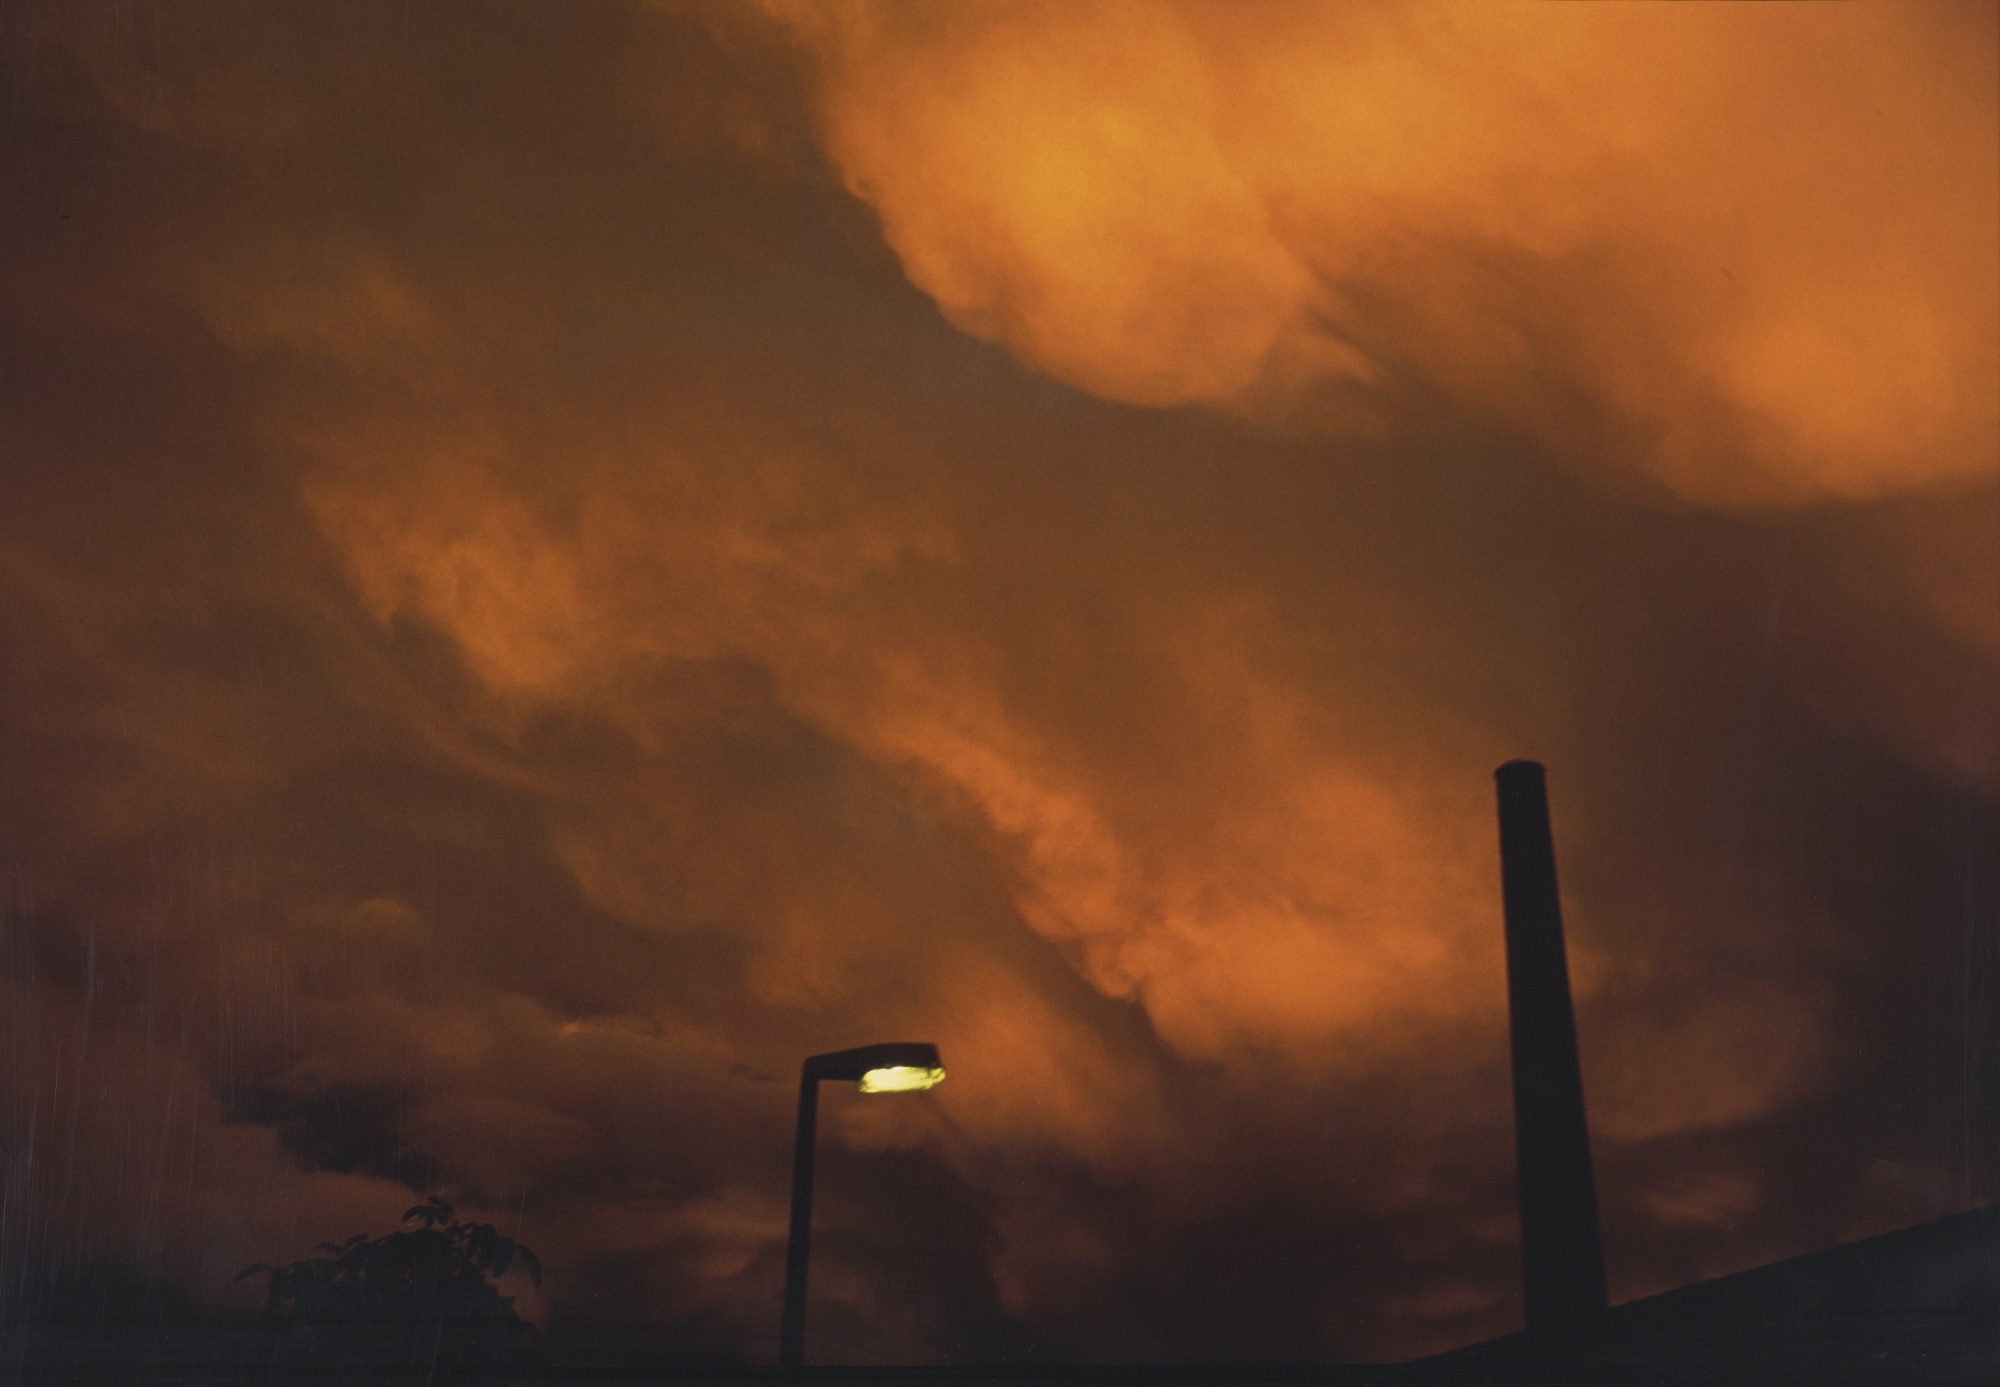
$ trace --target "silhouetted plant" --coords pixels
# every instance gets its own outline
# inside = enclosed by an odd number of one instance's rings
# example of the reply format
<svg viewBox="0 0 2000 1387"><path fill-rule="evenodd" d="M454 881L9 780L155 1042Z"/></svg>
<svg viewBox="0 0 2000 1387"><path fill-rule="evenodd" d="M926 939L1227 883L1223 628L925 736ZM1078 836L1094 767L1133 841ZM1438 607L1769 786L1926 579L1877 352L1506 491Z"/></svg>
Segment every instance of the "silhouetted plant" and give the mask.
<svg viewBox="0 0 2000 1387"><path fill-rule="evenodd" d="M258 1265L244 1269L237 1280L264 1273L268 1276L267 1311L289 1311L294 1324L400 1323L496 1330L507 1348L519 1350L535 1340L535 1328L513 1310L514 1297L502 1295L494 1282L517 1267L539 1286L540 1262L529 1248L501 1235L493 1225L457 1222L453 1206L433 1196L404 1213L404 1222L417 1221L423 1225L374 1238L359 1233L342 1244L319 1243L321 1255L282 1266Z"/></svg>

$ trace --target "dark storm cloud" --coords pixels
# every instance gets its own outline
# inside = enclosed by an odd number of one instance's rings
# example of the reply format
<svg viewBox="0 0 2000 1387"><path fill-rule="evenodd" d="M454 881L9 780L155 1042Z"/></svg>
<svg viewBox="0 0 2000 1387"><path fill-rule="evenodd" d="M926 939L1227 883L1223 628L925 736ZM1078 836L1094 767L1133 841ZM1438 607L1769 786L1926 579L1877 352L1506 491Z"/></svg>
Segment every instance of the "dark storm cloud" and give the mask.
<svg viewBox="0 0 2000 1387"><path fill-rule="evenodd" d="M1333 235L1313 206L1274 245L1194 141L1187 178L1133 161L1131 189L1187 195L1189 216L1149 219L1150 285L1229 285L1156 341L1067 209L1126 205L1023 198L969 241L964 214L1029 174L971 157L1003 146L1090 173L1064 130L1173 131L1150 102L1190 50L1155 9L995 10L997 27L898 35L855 7L816 27L781 8L69 6L9 10L0 710L9 837L8 980L9 1257L108 1257L217 1300L239 1267L392 1221L421 1185L518 1229L550 1265L538 1316L660 1322L755 1358L775 1328L793 1075L809 1051L904 1034L936 1039L953 1077L923 1101L828 1098L813 1334L829 1360L1399 1355L1506 1330L1515 1317L1490 768L1517 753L1551 764L1616 1294L1632 1295L1970 1203L1991 1135L1974 1117L1994 1078L1976 1034L1990 967L1997 622L1977 520L1997 507L1977 401L1941 417L1938 454L1905 476L1878 431L1979 363L1942 318L1933 352L1848 411L1838 449L1792 377L1746 346L1720 395L1668 392L1656 451L1628 376L1578 365L1617 307L1514 314L1528 291L1621 292L1677 371L1757 315L1675 318L1622 229L1656 186L1564 211L1562 159L1523 195L1493 191L1549 112L1464 149L1497 250L1441 236L1376 288L1459 274L1458 327L1387 310L1367 341L1399 376L1287 335L1370 223ZM1427 91L1480 19L1411 39L1386 8L1368 80ZM1096 53L1131 121L1077 125L1004 79L1037 52L1073 98ZM1527 414L1496 409L1486 332L1547 348ZM1323 128L1258 111L1218 120L1224 145L1325 155ZM1843 263L1908 230L1892 216L1818 238L1760 201L1754 213ZM1981 68L1897 114L1906 146L1952 124ZM1210 89L1277 62L1255 30L1207 19L1228 58ZM1777 421L1763 453L1704 454L1746 398ZM897 109L936 100L938 146L872 143ZM1820 271L1777 258L1744 271L1767 306ZM1729 219L1708 207L1659 253L1681 268ZM1583 223L1610 258L1524 264ZM1361 190L1394 210L1402 157L1387 141ZM1932 39L1919 34L1868 73L1896 90ZM969 75L951 91L918 81L927 42ZM1949 222L1930 164L1891 180ZM1630 61L1630 35L1590 31L1579 49ZM1792 165L1775 135L1750 170ZM1573 443L1617 444L1600 474ZM1859 63L1845 30L1811 42Z"/></svg>

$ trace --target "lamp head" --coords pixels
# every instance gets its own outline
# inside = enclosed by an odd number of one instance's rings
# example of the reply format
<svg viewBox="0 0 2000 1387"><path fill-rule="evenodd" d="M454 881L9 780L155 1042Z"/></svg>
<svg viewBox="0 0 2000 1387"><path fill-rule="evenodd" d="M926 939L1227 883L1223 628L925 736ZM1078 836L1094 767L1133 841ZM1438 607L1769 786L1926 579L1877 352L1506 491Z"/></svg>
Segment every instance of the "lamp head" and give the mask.
<svg viewBox="0 0 2000 1387"><path fill-rule="evenodd" d="M930 1043L891 1042L814 1056L805 1061L806 1079L855 1082L863 1093L887 1093L921 1091L935 1086L946 1077L936 1046Z"/></svg>

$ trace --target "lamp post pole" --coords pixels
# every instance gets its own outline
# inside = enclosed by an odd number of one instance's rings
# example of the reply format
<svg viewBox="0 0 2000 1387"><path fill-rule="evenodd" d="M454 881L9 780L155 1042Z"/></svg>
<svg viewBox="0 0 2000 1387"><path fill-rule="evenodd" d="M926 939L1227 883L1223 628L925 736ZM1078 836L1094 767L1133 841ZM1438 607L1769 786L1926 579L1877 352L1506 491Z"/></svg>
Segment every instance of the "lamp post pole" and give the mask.
<svg viewBox="0 0 2000 1387"><path fill-rule="evenodd" d="M780 1366L798 1366L802 1363L815 1156L818 1079L808 1061L801 1078L795 1146L783 1309L781 1327Z"/></svg>
<svg viewBox="0 0 2000 1387"><path fill-rule="evenodd" d="M900 1042L873 1045L808 1057L802 1068L795 1146L779 1358L780 1367L802 1366L807 1293L816 1135L818 1085L823 1081L854 1081L864 1093L914 1092L933 1087L946 1076L936 1047L930 1043Z"/></svg>

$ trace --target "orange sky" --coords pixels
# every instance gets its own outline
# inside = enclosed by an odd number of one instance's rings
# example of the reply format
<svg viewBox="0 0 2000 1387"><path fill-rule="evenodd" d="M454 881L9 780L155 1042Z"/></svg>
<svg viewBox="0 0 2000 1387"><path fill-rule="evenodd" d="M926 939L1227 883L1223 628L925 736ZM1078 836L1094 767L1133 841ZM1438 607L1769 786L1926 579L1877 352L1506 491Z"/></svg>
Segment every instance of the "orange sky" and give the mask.
<svg viewBox="0 0 2000 1387"><path fill-rule="evenodd" d="M250 1303L235 1270L394 1221L416 1188L444 1192L543 1253L538 1319L663 1325L702 1351L763 1362L775 1334L795 1066L806 1053L901 1036L936 1040L952 1079L923 1100L826 1100L813 1353L872 1362L1402 1357L1510 1330L1519 1320L1491 768L1521 754L1548 764L1615 1300L1994 1199L1992 989L2000 708L2000 24L1993 4L764 4L20 6L8 12L0 269L0 809L8 838L0 1256L51 1305L116 1282L205 1303Z"/></svg>

